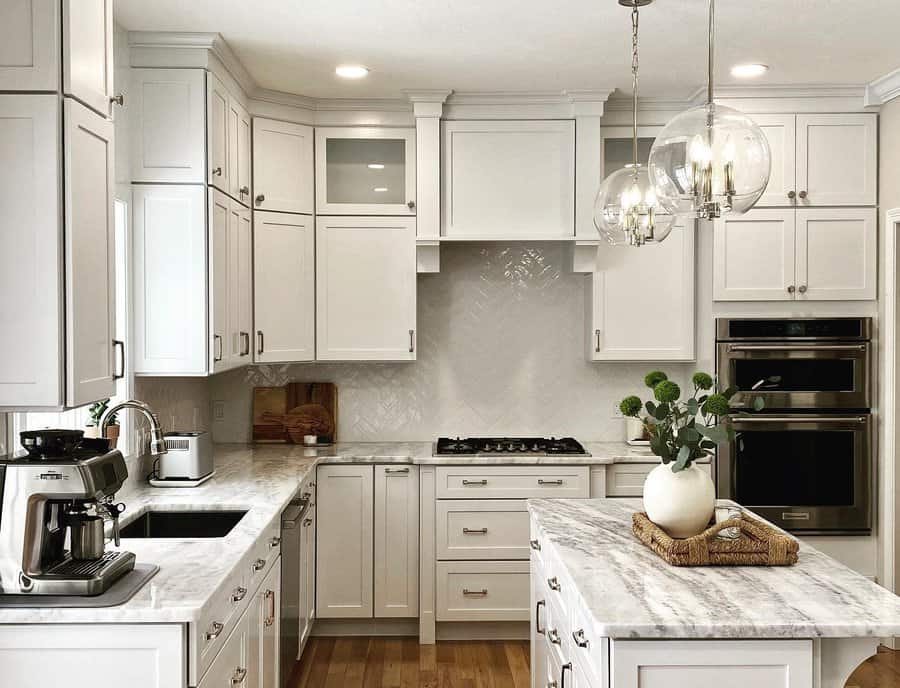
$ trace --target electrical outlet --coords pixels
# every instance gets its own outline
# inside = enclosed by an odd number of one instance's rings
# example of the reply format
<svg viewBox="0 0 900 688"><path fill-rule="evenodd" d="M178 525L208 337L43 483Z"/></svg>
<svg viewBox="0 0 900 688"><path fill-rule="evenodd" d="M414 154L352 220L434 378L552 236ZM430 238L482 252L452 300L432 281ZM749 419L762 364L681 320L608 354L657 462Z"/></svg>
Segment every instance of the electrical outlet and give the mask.
<svg viewBox="0 0 900 688"><path fill-rule="evenodd" d="M225 402L222 400L213 400L213 416L214 420L219 421L225 421Z"/></svg>

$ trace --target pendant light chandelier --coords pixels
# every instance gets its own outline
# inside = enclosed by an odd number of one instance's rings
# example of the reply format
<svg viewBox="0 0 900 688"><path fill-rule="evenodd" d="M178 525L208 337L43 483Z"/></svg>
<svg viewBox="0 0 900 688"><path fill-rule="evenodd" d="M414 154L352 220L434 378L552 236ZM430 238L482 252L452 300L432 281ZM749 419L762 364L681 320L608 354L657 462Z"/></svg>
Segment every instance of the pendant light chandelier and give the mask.
<svg viewBox="0 0 900 688"><path fill-rule="evenodd" d="M673 215L701 219L715 219L726 213L741 214L750 209L764 192L770 176L770 152L767 140L758 125L740 111L713 103L715 0L709 0L707 103L687 110L668 122L651 147L648 167L658 200Z"/></svg>
<svg viewBox="0 0 900 688"><path fill-rule="evenodd" d="M638 8L650 4L653 0L618 0L619 4L632 9L632 75L633 97L632 163L608 176L600 186L594 203L594 224L602 236L612 245L629 245L639 247L646 243L662 241L668 236L675 218L659 204L647 167L638 162L637 108L638 92L638 33L639 23Z"/></svg>

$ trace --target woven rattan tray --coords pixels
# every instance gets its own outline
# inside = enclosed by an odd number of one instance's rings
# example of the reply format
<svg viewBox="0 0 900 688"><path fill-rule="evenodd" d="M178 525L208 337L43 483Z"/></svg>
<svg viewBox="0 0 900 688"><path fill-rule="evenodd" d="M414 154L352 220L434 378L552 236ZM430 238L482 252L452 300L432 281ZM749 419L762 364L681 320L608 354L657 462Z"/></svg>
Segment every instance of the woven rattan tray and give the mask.
<svg viewBox="0 0 900 688"><path fill-rule="evenodd" d="M633 531L636 537L669 564L675 566L782 566L795 564L798 559L798 541L766 524L745 514L714 525L697 535L684 539L673 539L649 519L645 513L633 513ZM740 538L726 539L715 536L722 530L733 527L740 528Z"/></svg>

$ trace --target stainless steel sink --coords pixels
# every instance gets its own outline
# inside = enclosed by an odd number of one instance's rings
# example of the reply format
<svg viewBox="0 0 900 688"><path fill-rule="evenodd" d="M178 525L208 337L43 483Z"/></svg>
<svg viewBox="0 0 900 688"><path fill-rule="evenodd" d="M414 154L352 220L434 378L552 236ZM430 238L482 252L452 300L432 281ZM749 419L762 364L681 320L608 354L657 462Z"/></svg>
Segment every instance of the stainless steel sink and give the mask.
<svg viewBox="0 0 900 688"><path fill-rule="evenodd" d="M228 534L247 512L246 510L207 510L185 511L149 510L121 529L121 538L214 538L223 537Z"/></svg>

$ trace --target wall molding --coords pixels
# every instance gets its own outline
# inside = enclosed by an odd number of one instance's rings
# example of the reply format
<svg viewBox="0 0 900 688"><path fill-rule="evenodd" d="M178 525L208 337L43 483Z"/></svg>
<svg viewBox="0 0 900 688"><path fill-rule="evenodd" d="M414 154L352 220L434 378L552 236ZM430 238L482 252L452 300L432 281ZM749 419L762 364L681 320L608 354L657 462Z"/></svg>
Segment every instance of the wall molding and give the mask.
<svg viewBox="0 0 900 688"><path fill-rule="evenodd" d="M900 68L870 82L865 88L865 104L868 106L875 106L884 104L895 98L900 97Z"/></svg>

